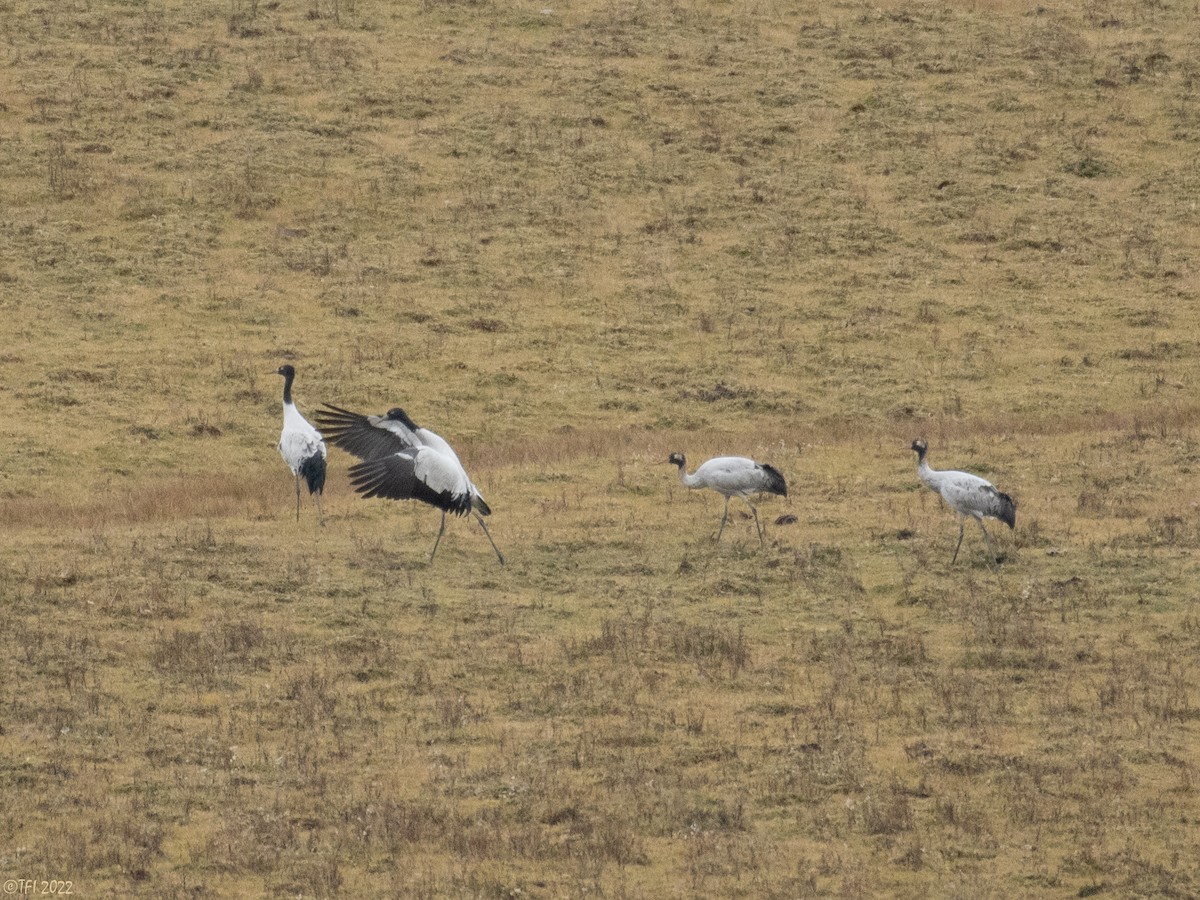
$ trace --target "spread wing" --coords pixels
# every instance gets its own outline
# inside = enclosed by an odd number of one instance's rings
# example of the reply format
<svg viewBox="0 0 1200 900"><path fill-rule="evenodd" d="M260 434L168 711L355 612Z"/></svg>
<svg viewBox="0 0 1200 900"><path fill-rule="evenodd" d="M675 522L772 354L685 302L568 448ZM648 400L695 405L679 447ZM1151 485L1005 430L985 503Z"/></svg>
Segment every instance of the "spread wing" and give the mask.
<svg viewBox="0 0 1200 900"><path fill-rule="evenodd" d="M415 499L458 515L464 515L471 509L473 496L470 483L461 469L444 455L430 448L418 447L405 449L386 457L369 460L356 464L349 469L350 480L355 490L366 498L377 497L399 500Z"/></svg>
<svg viewBox="0 0 1200 900"><path fill-rule="evenodd" d="M323 408L316 411L314 417L323 435L328 441L362 460L377 460L420 445L420 441L411 430L398 421L376 416L358 414L327 403Z"/></svg>

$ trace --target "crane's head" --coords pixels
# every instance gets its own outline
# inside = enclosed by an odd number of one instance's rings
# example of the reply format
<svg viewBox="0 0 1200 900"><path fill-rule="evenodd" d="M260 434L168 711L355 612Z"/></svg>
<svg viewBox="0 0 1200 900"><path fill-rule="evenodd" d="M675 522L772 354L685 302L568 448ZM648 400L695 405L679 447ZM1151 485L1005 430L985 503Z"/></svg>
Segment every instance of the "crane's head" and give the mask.
<svg viewBox="0 0 1200 900"><path fill-rule="evenodd" d="M923 459L927 451L927 443L922 439L916 439L912 442L911 449L917 453L919 459Z"/></svg>
<svg viewBox="0 0 1200 900"><path fill-rule="evenodd" d="M285 364L278 368L276 374L283 376L286 378L291 379L295 377L295 370L293 366L289 364Z"/></svg>
<svg viewBox="0 0 1200 900"><path fill-rule="evenodd" d="M669 454L667 462L683 469L686 465L686 460L684 454L676 452Z"/></svg>
<svg viewBox="0 0 1200 900"><path fill-rule="evenodd" d="M397 407L389 410L384 417L384 419L397 421L413 431L417 430L418 427L402 408Z"/></svg>

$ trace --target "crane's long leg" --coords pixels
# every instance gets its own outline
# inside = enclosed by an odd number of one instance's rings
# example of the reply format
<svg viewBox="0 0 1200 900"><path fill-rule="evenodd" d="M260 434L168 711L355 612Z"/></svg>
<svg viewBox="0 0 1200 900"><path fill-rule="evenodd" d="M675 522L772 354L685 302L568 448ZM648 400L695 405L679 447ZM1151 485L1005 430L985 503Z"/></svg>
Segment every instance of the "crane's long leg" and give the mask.
<svg viewBox="0 0 1200 900"><path fill-rule="evenodd" d="M729 496L725 496L725 504L723 514L716 541L719 542L726 523L729 503Z"/></svg>
<svg viewBox="0 0 1200 900"><path fill-rule="evenodd" d="M300 477L297 473L295 476L296 504L296 520L299 521L300 516L301 498Z"/></svg>
<svg viewBox="0 0 1200 900"><path fill-rule="evenodd" d="M505 558L494 542L484 520L480 514L473 510L475 517L479 523L497 555L501 565L505 565Z"/></svg>
<svg viewBox="0 0 1200 900"><path fill-rule="evenodd" d="M960 529L958 541L952 560L952 566L956 560L963 539L964 533L965 519L961 515L959 519L960 525Z"/></svg>
<svg viewBox="0 0 1200 900"><path fill-rule="evenodd" d="M762 526L761 525L757 513L756 507L747 500L747 503L753 511L756 526L760 542L760 547L765 545Z"/></svg>
<svg viewBox="0 0 1200 900"><path fill-rule="evenodd" d="M430 558L430 563L432 563L445 528L446 515L444 510L442 510L441 517L441 524Z"/></svg>
<svg viewBox="0 0 1200 900"><path fill-rule="evenodd" d="M990 554L989 559L992 563L994 568L998 568L999 564L999 558L995 552L989 535L987 531L982 518L977 520L982 531Z"/></svg>

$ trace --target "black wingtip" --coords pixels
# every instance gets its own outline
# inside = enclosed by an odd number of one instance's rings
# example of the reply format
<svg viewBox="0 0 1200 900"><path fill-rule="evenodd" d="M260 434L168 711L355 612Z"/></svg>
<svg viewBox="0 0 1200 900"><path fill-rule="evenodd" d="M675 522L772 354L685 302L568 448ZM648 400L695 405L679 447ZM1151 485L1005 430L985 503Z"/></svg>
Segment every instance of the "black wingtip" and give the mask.
<svg viewBox="0 0 1200 900"><path fill-rule="evenodd" d="M343 421L348 418L354 420L361 418L361 414L353 412L330 403L326 402L321 407L314 411L314 417L319 418L325 418L336 423Z"/></svg>

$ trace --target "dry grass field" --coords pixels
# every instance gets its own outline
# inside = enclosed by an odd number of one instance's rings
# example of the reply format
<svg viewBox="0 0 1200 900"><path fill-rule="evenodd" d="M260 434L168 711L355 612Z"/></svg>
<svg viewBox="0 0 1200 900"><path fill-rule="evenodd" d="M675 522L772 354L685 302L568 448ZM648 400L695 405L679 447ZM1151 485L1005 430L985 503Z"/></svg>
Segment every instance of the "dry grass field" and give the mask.
<svg viewBox="0 0 1200 900"><path fill-rule="evenodd" d="M715 0L0 0L0 384L8 426L0 474L0 877L23 896L65 881L76 897L848 898L1200 896L1200 398L1200 34L1194 0L807 3ZM344 453L332 447L324 529L308 500L297 523L292 479L277 453L283 361L295 364L300 409L330 402L378 414L397 404L454 443L492 507L491 531L510 562L501 568L475 524L453 520L431 566L437 510L353 496ZM928 438L932 465L981 473L1019 501L1016 531L991 524L1004 564L993 572L973 525L954 566L955 518L916 478L911 440ZM666 456L753 455L785 473L791 496L763 501L764 548L743 505L714 545L722 498L684 489Z"/></svg>

